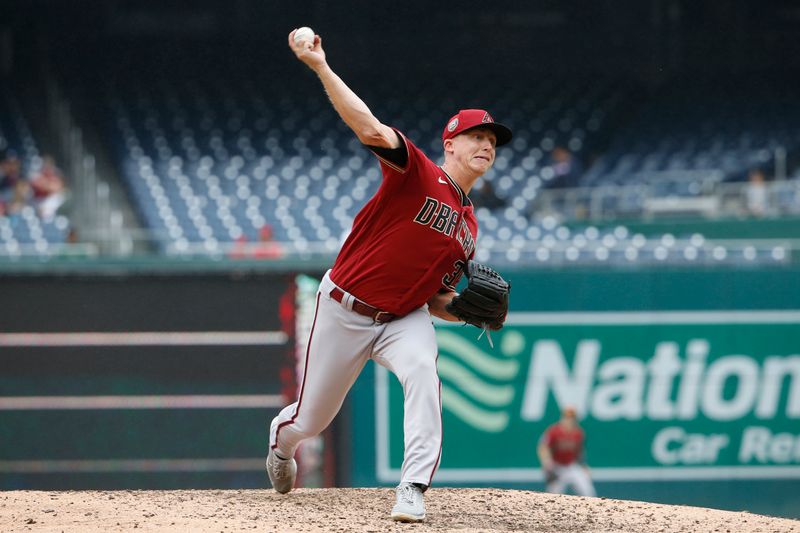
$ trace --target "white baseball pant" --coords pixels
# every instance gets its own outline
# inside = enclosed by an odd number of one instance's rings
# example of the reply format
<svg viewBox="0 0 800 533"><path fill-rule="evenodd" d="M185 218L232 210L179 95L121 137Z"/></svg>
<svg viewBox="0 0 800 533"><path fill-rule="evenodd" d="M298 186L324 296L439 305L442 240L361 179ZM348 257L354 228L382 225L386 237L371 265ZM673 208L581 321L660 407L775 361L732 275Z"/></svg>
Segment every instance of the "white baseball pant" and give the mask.
<svg viewBox="0 0 800 533"><path fill-rule="evenodd" d="M547 485L547 491L553 493L564 493L568 485L572 487L578 496L596 496L595 489L587 468L577 463L572 463L567 465L562 465L558 464L554 465L555 480Z"/></svg>
<svg viewBox="0 0 800 533"><path fill-rule="evenodd" d="M432 320L426 305L403 317L381 325L351 310L354 297L346 292L341 304L329 296L335 285L330 279L328 271L321 282L297 402L283 408L271 425L270 446L285 458L292 457L301 441L319 434L328 426L340 409L347 393L370 358L395 374L401 383L404 394L404 458L400 481L430 485L440 459L442 438L441 393L436 363L438 351Z"/></svg>

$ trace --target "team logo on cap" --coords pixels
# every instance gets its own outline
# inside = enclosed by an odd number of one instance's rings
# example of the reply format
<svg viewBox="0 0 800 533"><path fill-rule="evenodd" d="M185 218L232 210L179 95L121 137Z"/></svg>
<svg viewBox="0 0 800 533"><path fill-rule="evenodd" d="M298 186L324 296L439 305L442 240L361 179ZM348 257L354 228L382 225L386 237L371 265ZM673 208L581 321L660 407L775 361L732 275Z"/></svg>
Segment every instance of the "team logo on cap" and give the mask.
<svg viewBox="0 0 800 533"><path fill-rule="evenodd" d="M448 125L447 128L449 132L453 132L456 128L457 127L459 122L458 118L454 118Z"/></svg>
<svg viewBox="0 0 800 533"><path fill-rule="evenodd" d="M481 121L483 123L493 123L494 121L493 119L488 112L486 112L483 117Z"/></svg>

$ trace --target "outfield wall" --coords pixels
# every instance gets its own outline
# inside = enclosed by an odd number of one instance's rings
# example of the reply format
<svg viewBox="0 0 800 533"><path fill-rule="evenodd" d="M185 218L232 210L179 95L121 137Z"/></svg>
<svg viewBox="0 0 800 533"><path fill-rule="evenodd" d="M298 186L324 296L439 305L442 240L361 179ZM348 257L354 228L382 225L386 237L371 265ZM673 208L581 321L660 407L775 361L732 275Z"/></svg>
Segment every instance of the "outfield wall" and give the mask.
<svg viewBox="0 0 800 533"><path fill-rule="evenodd" d="M0 489L221 488L266 487L264 466L269 420L285 402L281 368L292 383L292 330L285 327L293 315L293 299L279 312L294 276L275 273L238 272L127 274L125 268L88 274L0 276L0 369Z"/></svg>
<svg viewBox="0 0 800 533"><path fill-rule="evenodd" d="M800 516L800 380L800 272L787 270L579 272L507 273L512 283L512 310L505 328L495 334L493 350L474 328L438 323L439 359L445 431L443 455L436 482L440 485L480 485L543 489L542 476L535 453L537 438L565 404L576 406L588 437L588 457L600 496L747 510L795 517ZM351 405L354 422L352 481L357 485L396 484L402 462L402 393L395 379L377 365L369 365L354 391Z"/></svg>
<svg viewBox="0 0 800 533"><path fill-rule="evenodd" d="M800 270L771 270L504 272L513 284L509 325L495 334L493 350L474 328L438 323L446 443L437 485L490 486L542 489L535 452L536 440L566 402L577 405L589 437L588 456L601 496L701 505L797 517L800 480L798 452L800 385ZM0 276L0 290L6 303L0 312L0 488L231 488L267 486L262 466L268 421L285 401L280 369L291 375L293 342L285 332L280 307L294 276L276 271L227 271L221 266L215 270L162 270L160 274L120 267L90 275L77 273ZM363 486L396 484L402 459L401 393L393 378L369 364L352 391L344 415L336 418L337 464L350 473L341 483Z"/></svg>

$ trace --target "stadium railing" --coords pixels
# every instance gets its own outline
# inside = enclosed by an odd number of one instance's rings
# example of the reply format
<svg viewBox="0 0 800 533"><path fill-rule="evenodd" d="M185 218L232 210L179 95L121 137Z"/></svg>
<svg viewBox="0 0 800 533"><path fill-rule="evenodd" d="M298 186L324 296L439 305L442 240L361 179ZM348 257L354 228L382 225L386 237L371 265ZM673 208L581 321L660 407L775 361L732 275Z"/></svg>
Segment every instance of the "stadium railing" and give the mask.
<svg viewBox="0 0 800 533"><path fill-rule="evenodd" d="M728 216L760 216L773 217L800 214L800 180L782 180L765 183L764 206L763 212L751 213L748 204L748 191L752 185L745 183L733 183L710 179L695 181L684 179L663 180L629 185L607 185L566 189L540 189L533 201L529 212L535 216L557 215L564 220L577 220L598 221L620 219L654 218L660 216L692 216L708 218L716 218Z"/></svg>

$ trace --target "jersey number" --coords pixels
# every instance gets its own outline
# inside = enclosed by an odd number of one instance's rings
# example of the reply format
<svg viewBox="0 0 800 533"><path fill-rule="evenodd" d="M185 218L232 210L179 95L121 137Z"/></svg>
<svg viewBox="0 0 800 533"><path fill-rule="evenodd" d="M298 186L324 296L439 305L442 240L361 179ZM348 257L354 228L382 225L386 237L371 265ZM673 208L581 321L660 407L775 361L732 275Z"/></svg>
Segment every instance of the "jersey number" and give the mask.
<svg viewBox="0 0 800 533"><path fill-rule="evenodd" d="M454 270L450 273L444 275L442 279L443 285L455 291L455 286L458 282L464 270L465 263L460 260L454 263Z"/></svg>

